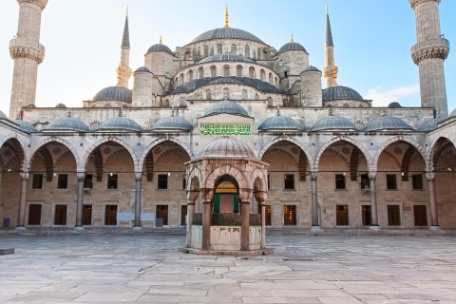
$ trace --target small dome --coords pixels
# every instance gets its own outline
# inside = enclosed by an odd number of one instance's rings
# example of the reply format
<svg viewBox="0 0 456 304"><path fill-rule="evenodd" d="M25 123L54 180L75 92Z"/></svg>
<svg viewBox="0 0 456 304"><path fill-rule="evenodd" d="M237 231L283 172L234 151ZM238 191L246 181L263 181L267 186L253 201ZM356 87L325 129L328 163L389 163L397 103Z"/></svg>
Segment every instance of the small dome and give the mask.
<svg viewBox="0 0 456 304"><path fill-rule="evenodd" d="M103 89L96 94L92 100L93 102L98 101L115 101L132 102L132 90L129 89L121 86L110 86L112 87L107 87Z"/></svg>
<svg viewBox="0 0 456 304"><path fill-rule="evenodd" d="M83 122L76 118L72 117L60 117L55 120L45 127L44 126L43 131L68 131L85 132L89 131L89 129Z"/></svg>
<svg viewBox="0 0 456 304"><path fill-rule="evenodd" d="M303 69L303 72L312 71L316 71L321 72L319 69L314 66L310 65Z"/></svg>
<svg viewBox="0 0 456 304"><path fill-rule="evenodd" d="M371 131L392 130L414 130L411 126L401 119L393 116L385 115L386 116L381 116L373 119L367 123L363 131Z"/></svg>
<svg viewBox="0 0 456 304"><path fill-rule="evenodd" d="M284 45L279 49L279 53L281 52L293 50L299 50L303 51L307 53L306 49L299 43L293 42L289 42Z"/></svg>
<svg viewBox="0 0 456 304"><path fill-rule="evenodd" d="M241 62L251 63L255 63L255 61L249 58L240 55L232 54L216 54L218 55L213 55L200 60L198 63L222 62L228 61Z"/></svg>
<svg viewBox="0 0 456 304"><path fill-rule="evenodd" d="M146 72L151 73L151 72L147 67L143 66L140 67L135 70L135 74L137 72Z"/></svg>
<svg viewBox="0 0 456 304"><path fill-rule="evenodd" d="M429 120L420 125L416 130L422 132L429 132L434 130L437 129L439 123L445 119L446 117L444 118L437 118Z"/></svg>
<svg viewBox="0 0 456 304"><path fill-rule="evenodd" d="M8 118L0 109L0 119L8 119Z"/></svg>
<svg viewBox="0 0 456 304"><path fill-rule="evenodd" d="M353 89L348 87L342 86L332 86L334 87L330 87L323 89L323 101L342 100L355 100L364 101L363 97L357 92Z"/></svg>
<svg viewBox="0 0 456 304"><path fill-rule="evenodd" d="M163 44L154 44L148 49L147 54L153 52L165 52L173 56L175 56L174 54L169 47Z"/></svg>
<svg viewBox="0 0 456 304"><path fill-rule="evenodd" d="M256 158L254 153L250 147L240 141L233 138L227 137L221 137L210 143L204 148L200 156L200 157L215 158Z"/></svg>
<svg viewBox="0 0 456 304"><path fill-rule="evenodd" d="M193 127L185 118L177 116L171 116L169 117L163 118L154 123L150 130L153 131L176 131L191 132L193 129Z"/></svg>
<svg viewBox="0 0 456 304"><path fill-rule="evenodd" d="M229 114L242 116L246 117L250 117L245 109L237 103L234 102L229 100L223 100L212 105L206 110L203 116L203 117L220 114Z"/></svg>
<svg viewBox="0 0 456 304"><path fill-rule="evenodd" d="M346 118L340 116L334 115L335 116L331 116L325 117L315 122L311 129L311 131L333 130L352 130L356 131L358 130L354 123L349 120Z"/></svg>
<svg viewBox="0 0 456 304"><path fill-rule="evenodd" d="M269 130L299 131L303 131L303 129L296 121L289 117L285 116L281 116L277 116L268 118L263 122L262 122L258 128L258 130L266 131Z"/></svg>
<svg viewBox="0 0 456 304"><path fill-rule="evenodd" d="M59 108L67 108L67 106L66 105L62 103L59 103L54 107Z"/></svg>
<svg viewBox="0 0 456 304"><path fill-rule="evenodd" d="M34 132L38 132L38 130L30 123L20 120L12 120L17 124L18 124L21 130L29 133Z"/></svg>
<svg viewBox="0 0 456 304"><path fill-rule="evenodd" d="M210 30L203 33L194 38L190 43L190 44L198 42L210 40L215 39L238 39L255 41L264 44L264 42L254 35L246 31L239 29L228 27L220 28Z"/></svg>
<svg viewBox="0 0 456 304"><path fill-rule="evenodd" d="M401 108L403 107L399 104L401 103L395 102L391 102L388 106L388 108Z"/></svg>
<svg viewBox="0 0 456 304"><path fill-rule="evenodd" d="M142 131L141 127L134 121L131 119L124 117L113 117L101 123L100 125L93 128L93 131L119 130L126 131L133 131L137 132Z"/></svg>

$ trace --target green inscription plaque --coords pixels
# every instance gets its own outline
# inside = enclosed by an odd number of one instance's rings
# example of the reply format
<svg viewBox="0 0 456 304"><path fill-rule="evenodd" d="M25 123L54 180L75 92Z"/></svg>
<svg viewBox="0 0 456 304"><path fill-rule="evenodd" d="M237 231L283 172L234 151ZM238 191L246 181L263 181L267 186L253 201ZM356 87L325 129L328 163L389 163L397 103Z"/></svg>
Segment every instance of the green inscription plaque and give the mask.
<svg viewBox="0 0 456 304"><path fill-rule="evenodd" d="M247 124L204 124L200 125L200 134L203 135L250 135L251 133L251 126Z"/></svg>

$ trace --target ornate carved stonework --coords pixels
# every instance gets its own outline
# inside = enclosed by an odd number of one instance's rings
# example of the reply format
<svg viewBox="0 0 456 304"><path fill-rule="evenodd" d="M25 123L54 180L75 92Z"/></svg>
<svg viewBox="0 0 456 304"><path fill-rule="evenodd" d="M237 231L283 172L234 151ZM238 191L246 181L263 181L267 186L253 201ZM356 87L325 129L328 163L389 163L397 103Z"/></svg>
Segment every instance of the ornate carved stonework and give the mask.
<svg viewBox="0 0 456 304"><path fill-rule="evenodd" d="M417 6L423 3L431 1L435 1L435 2L439 3L442 1L440 0L409 0L409 2L412 8L415 9L416 7Z"/></svg>
<svg viewBox="0 0 456 304"><path fill-rule="evenodd" d="M413 46L411 50L411 55L413 60L415 64L419 64L422 60L429 59L434 59L438 58L444 60L446 59L449 53L449 40L442 38L437 38L439 39L434 39L418 43Z"/></svg>
<svg viewBox="0 0 456 304"><path fill-rule="evenodd" d="M9 48L10 52L11 59L22 58L27 58L32 59L38 62L38 64L42 63L45 55L45 47L39 43L33 40L25 38L16 38L11 40Z"/></svg>
<svg viewBox="0 0 456 304"><path fill-rule="evenodd" d="M117 78L118 80L123 79L129 79L131 76L132 72L131 68L127 68L119 67L117 69Z"/></svg>
<svg viewBox="0 0 456 304"><path fill-rule="evenodd" d="M47 6L48 0L17 0L20 6L21 3L31 3L37 5L43 10Z"/></svg>

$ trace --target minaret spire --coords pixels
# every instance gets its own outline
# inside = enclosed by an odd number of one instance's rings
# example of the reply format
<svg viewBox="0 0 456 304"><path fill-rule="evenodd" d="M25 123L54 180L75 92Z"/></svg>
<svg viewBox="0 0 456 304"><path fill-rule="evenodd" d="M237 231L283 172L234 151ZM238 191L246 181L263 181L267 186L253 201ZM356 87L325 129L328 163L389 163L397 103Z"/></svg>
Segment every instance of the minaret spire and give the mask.
<svg viewBox="0 0 456 304"><path fill-rule="evenodd" d="M127 8L123 34L122 38L121 49L121 57L119 65L117 69L117 80L118 78L117 86L122 86L128 88L128 83L132 73L131 67L130 69L129 64L129 59L130 45L129 34L128 11L128 6Z"/></svg>
<svg viewBox="0 0 456 304"><path fill-rule="evenodd" d="M338 69L336 65L335 66L334 47L331 26L330 22L328 4L326 7L326 16L327 14L326 23L326 42L325 49L326 65L323 70L323 75L326 80L326 86L328 87L337 86L337 79Z"/></svg>
<svg viewBox="0 0 456 304"><path fill-rule="evenodd" d="M228 28L229 28L229 18L228 5L226 5L225 18L225 26L223 27Z"/></svg>

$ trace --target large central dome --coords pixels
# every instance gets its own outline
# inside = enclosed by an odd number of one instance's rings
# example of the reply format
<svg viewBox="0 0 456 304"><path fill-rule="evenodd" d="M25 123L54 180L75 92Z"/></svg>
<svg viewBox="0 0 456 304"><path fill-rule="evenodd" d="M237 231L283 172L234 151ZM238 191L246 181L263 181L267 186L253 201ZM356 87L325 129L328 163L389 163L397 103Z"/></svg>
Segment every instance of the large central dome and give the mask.
<svg viewBox="0 0 456 304"><path fill-rule="evenodd" d="M203 33L194 38L190 43L190 44L203 41L217 39L239 39L255 41L260 43L265 44L263 41L254 35L246 31L239 29L226 27L224 28L219 28L210 30Z"/></svg>

